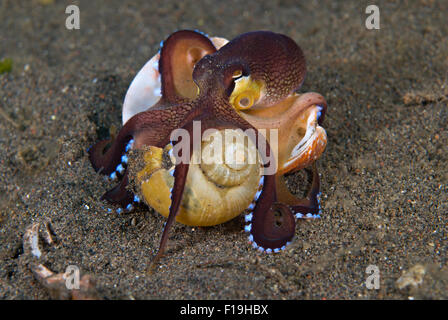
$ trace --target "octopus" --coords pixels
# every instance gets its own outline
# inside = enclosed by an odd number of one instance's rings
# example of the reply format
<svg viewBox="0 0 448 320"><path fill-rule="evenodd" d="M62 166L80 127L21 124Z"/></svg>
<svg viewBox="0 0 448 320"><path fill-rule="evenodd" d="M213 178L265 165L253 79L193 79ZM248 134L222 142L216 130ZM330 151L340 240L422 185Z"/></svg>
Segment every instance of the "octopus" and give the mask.
<svg viewBox="0 0 448 320"><path fill-rule="evenodd" d="M244 228L253 247L260 251L269 253L281 251L291 242L295 234L296 220L320 218L320 182L316 161L326 148L327 136L322 124L328 106L322 95L313 92L298 93L306 74L305 57L300 47L289 36L267 31L256 31L243 34L230 41L222 38L210 37L198 31L182 30L170 35L162 44L161 50L145 64L133 81L126 95L123 108L123 126L114 139L99 141L88 150L90 160L94 169L119 183L101 197L117 207L119 213L132 210L136 203L143 202L167 217L155 261L161 257L167 244L169 231L175 221L192 226L211 226L226 222L245 212ZM289 191L285 182L285 175L307 168L311 170L312 181L305 198L298 198Z"/></svg>

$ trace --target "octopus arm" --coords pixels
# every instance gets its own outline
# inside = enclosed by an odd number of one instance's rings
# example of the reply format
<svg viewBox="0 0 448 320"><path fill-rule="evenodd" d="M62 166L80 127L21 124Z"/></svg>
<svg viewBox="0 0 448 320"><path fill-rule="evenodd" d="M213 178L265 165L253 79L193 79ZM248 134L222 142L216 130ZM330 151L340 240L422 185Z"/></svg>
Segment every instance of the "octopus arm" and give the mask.
<svg viewBox="0 0 448 320"><path fill-rule="evenodd" d="M320 202L320 180L316 162L314 162L311 169L312 171L312 181L311 186L308 192L306 197L301 199L296 198L288 189L285 183L283 175L277 175L277 194L279 201L286 204L290 207L296 218L319 218L321 213Z"/></svg>
<svg viewBox="0 0 448 320"><path fill-rule="evenodd" d="M163 44L160 55L159 67L159 71L161 75L161 87L162 99L166 103L174 103L185 100L192 100L196 98L198 94L198 88L194 82L192 76L195 65L200 60L206 55L216 52L216 48L210 39L198 32L187 30L182 30L172 34Z"/></svg>
<svg viewBox="0 0 448 320"><path fill-rule="evenodd" d="M126 188L128 184L127 165L124 159L127 159L126 153L133 148L139 148L144 145L160 147L166 145L169 141L171 131L179 126L184 120L192 108L188 105L176 106L176 113L171 109L150 110L137 114L130 119L120 131L116 138L112 143L110 139L99 142L89 149L89 158L95 170L104 174L109 175L113 179L121 177L120 183L115 187L104 194L102 198L107 200L112 203L120 205L125 208L132 203L134 197L132 192Z"/></svg>

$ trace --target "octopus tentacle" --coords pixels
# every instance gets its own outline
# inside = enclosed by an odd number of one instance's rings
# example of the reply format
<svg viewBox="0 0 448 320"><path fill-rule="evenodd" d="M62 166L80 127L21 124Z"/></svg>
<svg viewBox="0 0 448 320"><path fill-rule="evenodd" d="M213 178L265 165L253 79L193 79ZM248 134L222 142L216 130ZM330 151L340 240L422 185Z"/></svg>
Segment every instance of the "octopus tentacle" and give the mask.
<svg viewBox="0 0 448 320"><path fill-rule="evenodd" d="M117 166L121 163L121 157L125 154L128 144L132 139L132 133L129 126L121 129L117 138L113 141L110 139L104 140L99 142L94 145L88 150L89 158L95 171L99 172L103 174L107 175L111 174L116 171Z"/></svg>
<svg viewBox="0 0 448 320"><path fill-rule="evenodd" d="M105 193L101 198L101 200L106 200L111 203L119 205L124 208L130 211L134 202L134 195L131 191L126 188L129 182L128 177L128 172L126 171L122 179L119 184L118 184L113 188ZM117 211L120 213L122 210Z"/></svg>
<svg viewBox="0 0 448 320"><path fill-rule="evenodd" d="M138 148L143 145L158 146L167 140L172 130L178 127L184 122L186 116L191 110L193 106L186 104L179 106L175 106L175 112L173 108L161 109L153 109L143 112L137 114L130 119L120 131L116 138L107 150L108 143L109 145L111 140L100 141L88 150L90 160L95 170L105 174L109 174L113 173L121 162L122 157L128 149L128 144L132 139L134 147Z"/></svg>
<svg viewBox="0 0 448 320"><path fill-rule="evenodd" d="M312 166L312 183L306 197L307 198L299 199L292 195L287 188L284 180L284 176L278 175L277 178L277 182L278 186L277 193L280 201L286 204L290 207L294 214L297 219L306 218L320 218L321 211L320 204L320 181L319 174L317 168L316 162L314 162Z"/></svg>
<svg viewBox="0 0 448 320"><path fill-rule="evenodd" d="M150 110L137 114L130 119L120 131L117 137L105 152L105 149L111 140L100 141L89 150L89 157L95 170L107 175L114 179L122 175L122 179L118 185L106 193L102 198L126 208L133 202L134 197L133 193L126 188L128 181L127 172L125 168L125 162L127 162L126 152L133 148L138 148L144 145L153 146L162 146L166 145L172 130L176 128L184 122L188 120L187 114L191 111L191 106L187 105L176 107L176 113L169 109Z"/></svg>
<svg viewBox="0 0 448 320"><path fill-rule="evenodd" d="M248 209L254 209L244 217L248 223L245 227L245 231L249 233L249 241L252 242L253 247L261 251L272 252L277 252L285 248L293 238L295 233L295 219L290 209L284 204L277 201L276 192L276 186L275 175L263 175L263 185L262 190L258 191L254 198L255 206L253 202Z"/></svg>
<svg viewBox="0 0 448 320"><path fill-rule="evenodd" d="M175 166L174 172L174 176L175 180L171 195L172 203L169 210L169 215L164 228L161 239L158 251L152 262L153 263L159 260L163 253L167 244L168 240L169 231L171 228L179 211L183 193L188 172L189 164L187 163L181 163Z"/></svg>
<svg viewBox="0 0 448 320"><path fill-rule="evenodd" d="M211 40L197 31L183 30L176 32L169 36L163 44L160 55L159 67L159 71L161 75L161 83L162 99L166 103L174 103L187 100L191 100L197 97L198 89L193 80L192 76L194 67L197 62L206 55L217 51Z"/></svg>
<svg viewBox="0 0 448 320"><path fill-rule="evenodd" d="M176 159L176 163L175 168L173 173L174 179L174 185L171 191L171 205L170 205L168 218L164 227L158 251L152 262L152 265L159 260L163 253L167 245L169 232L179 212L188 172L189 166L189 162L180 162L180 159ZM191 138L193 134L192 122L189 122L184 128L188 133ZM193 149L193 139L190 139L190 151ZM173 148L179 141L170 143L173 144ZM190 152L190 159L191 159L192 152ZM182 157L182 154L178 155Z"/></svg>

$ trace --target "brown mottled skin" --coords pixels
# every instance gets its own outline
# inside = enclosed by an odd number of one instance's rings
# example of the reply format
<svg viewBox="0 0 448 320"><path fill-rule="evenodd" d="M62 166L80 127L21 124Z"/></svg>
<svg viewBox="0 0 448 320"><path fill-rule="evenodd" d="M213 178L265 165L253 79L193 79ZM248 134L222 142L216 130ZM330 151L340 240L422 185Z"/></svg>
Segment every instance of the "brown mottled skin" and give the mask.
<svg viewBox="0 0 448 320"><path fill-rule="evenodd" d="M217 51L207 37L192 31L178 31L170 36L165 42L161 52L159 68L162 78L162 97L156 106L131 118L121 130L109 149L104 150L109 141L99 142L89 150L90 159L94 168L104 174L112 174L119 163L129 140L134 139L133 148L139 148L146 145L162 147L170 143L170 133L177 128L184 128L192 134L192 120L201 120L202 132L209 128L240 128L244 130L251 128L257 131L252 125L239 115L229 102L229 97L235 85L233 75L235 71L241 70L244 76L250 75L252 80L262 80L265 84L265 94L259 104L269 106L285 98L300 87L304 79L306 71L304 55L296 43L286 36L266 31L251 32L239 36ZM319 189L319 178L314 165L313 185L307 199L288 199L288 204L278 202L277 185L280 180L276 175L264 175L264 182L261 194L254 209L251 232L254 242L265 249L272 249L280 248L293 238L295 231L294 213L318 213L316 196ZM172 202L167 223L164 230L157 258L161 255L168 239L168 232L179 210L189 165L181 163L176 165L174 173L175 182L172 192ZM125 206L133 200L133 194L125 188L128 182L126 171L119 185L102 196L111 202ZM179 85L177 73L187 72L181 66L177 68L173 67L177 62L177 58L192 64L193 72L192 79L197 87L191 82ZM199 87L199 93L195 99L188 96ZM188 50L188 42L194 43L194 50ZM254 143L258 139L264 139L263 135L256 135ZM280 212L281 223L276 223ZM266 141L268 152L270 152L270 146ZM178 93L185 89L184 95ZM280 188L286 187L281 183Z"/></svg>

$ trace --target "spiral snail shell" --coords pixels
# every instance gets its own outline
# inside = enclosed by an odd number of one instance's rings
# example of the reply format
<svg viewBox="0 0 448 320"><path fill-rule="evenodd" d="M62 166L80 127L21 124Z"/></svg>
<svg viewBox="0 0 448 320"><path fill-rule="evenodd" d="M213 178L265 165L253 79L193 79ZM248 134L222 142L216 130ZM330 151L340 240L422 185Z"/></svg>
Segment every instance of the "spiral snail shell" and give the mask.
<svg viewBox="0 0 448 320"><path fill-rule="evenodd" d="M211 226L223 223L234 218L246 209L251 203L260 187L261 170L261 163L257 156L257 150L251 139L245 139L245 133L240 130L225 129L215 131L212 139L204 135L200 150L194 150L192 156L194 160L190 165L179 214L176 216L176 221L191 226ZM171 202L171 190L174 184L173 172L175 160L173 156L165 157L172 149L172 145L168 145L164 148L150 147L145 151L143 156L144 168L135 173L136 192L144 202L167 218ZM218 152L220 147L223 152Z"/></svg>

